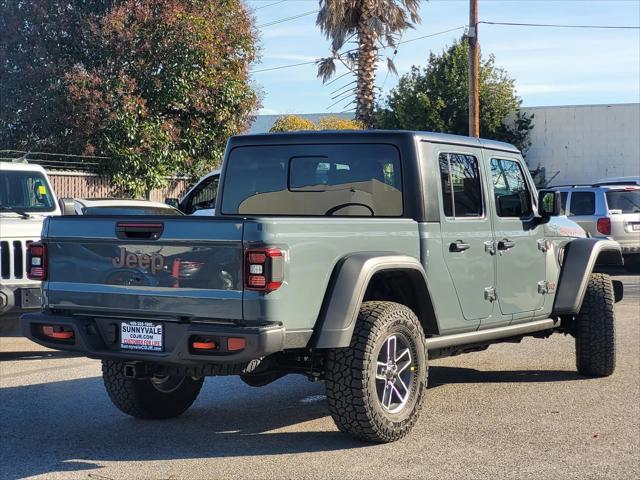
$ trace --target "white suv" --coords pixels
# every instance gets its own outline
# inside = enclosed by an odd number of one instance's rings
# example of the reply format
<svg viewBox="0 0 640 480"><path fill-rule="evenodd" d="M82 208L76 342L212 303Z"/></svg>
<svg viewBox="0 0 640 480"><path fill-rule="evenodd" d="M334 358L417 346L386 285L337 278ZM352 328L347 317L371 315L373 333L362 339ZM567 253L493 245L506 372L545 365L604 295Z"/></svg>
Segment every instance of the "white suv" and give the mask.
<svg viewBox="0 0 640 480"><path fill-rule="evenodd" d="M615 240L621 245L626 266L634 270L640 269L640 187L637 182L631 179L609 179L601 183L590 185L575 185L550 187L561 192L563 214L580 225L585 231L593 237L602 237Z"/></svg>
<svg viewBox="0 0 640 480"><path fill-rule="evenodd" d="M40 281L35 281L27 279L27 269L29 265L27 251L27 244L40 239L43 221L46 216L59 215L60 211L57 199L46 174L41 166L24 163L16 163L0 162L0 317L12 310L12 313L41 307Z"/></svg>

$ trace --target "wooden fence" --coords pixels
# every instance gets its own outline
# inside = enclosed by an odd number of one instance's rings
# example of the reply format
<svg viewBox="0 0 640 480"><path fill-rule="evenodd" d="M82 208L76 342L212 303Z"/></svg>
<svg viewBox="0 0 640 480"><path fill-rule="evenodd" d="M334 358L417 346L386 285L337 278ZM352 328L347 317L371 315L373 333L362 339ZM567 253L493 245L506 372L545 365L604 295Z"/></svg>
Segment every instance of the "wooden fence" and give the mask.
<svg viewBox="0 0 640 480"><path fill-rule="evenodd" d="M47 173L57 196L62 198L66 197L77 198L116 198L120 197L115 190L108 177L90 173L82 172L73 172L48 170ZM185 193L189 185L186 179L181 179L171 179L168 187L163 189L156 189L152 190L150 198L151 200L163 202L165 198L169 197L178 198Z"/></svg>

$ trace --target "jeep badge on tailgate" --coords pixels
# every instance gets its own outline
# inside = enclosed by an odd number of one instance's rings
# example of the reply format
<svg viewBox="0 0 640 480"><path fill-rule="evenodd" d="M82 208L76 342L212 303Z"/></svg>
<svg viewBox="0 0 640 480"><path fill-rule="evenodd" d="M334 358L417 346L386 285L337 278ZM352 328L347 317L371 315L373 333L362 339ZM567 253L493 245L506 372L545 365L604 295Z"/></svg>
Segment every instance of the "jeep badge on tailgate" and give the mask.
<svg viewBox="0 0 640 480"><path fill-rule="evenodd" d="M149 270L150 270L153 275L162 270L166 264L166 257L157 253L150 254L128 252L124 247L120 247L120 253L118 257L112 257L112 265L117 268L124 268L122 267L134 268L138 267Z"/></svg>

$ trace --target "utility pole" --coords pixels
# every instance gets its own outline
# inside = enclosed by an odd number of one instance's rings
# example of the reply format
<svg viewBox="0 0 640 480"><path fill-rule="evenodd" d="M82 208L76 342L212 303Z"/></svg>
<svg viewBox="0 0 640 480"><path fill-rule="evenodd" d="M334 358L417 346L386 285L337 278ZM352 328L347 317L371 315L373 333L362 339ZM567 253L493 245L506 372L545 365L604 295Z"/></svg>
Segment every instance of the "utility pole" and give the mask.
<svg viewBox="0 0 640 480"><path fill-rule="evenodd" d="M469 137L480 137L479 114L478 70L479 66L478 21L478 0L470 0L469 9L469 31L468 35L469 55Z"/></svg>

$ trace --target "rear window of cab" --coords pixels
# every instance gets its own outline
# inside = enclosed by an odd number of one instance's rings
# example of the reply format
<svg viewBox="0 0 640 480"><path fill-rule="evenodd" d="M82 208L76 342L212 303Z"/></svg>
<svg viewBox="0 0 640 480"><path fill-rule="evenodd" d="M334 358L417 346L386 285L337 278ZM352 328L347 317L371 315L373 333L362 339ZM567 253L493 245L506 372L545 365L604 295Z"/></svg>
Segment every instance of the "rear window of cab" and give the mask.
<svg viewBox="0 0 640 480"><path fill-rule="evenodd" d="M394 146L386 144L321 144L317 145L284 145L236 147L231 151L227 160L222 196L221 213L229 215L286 215L317 216L398 217L403 215L402 180L399 150Z"/></svg>

